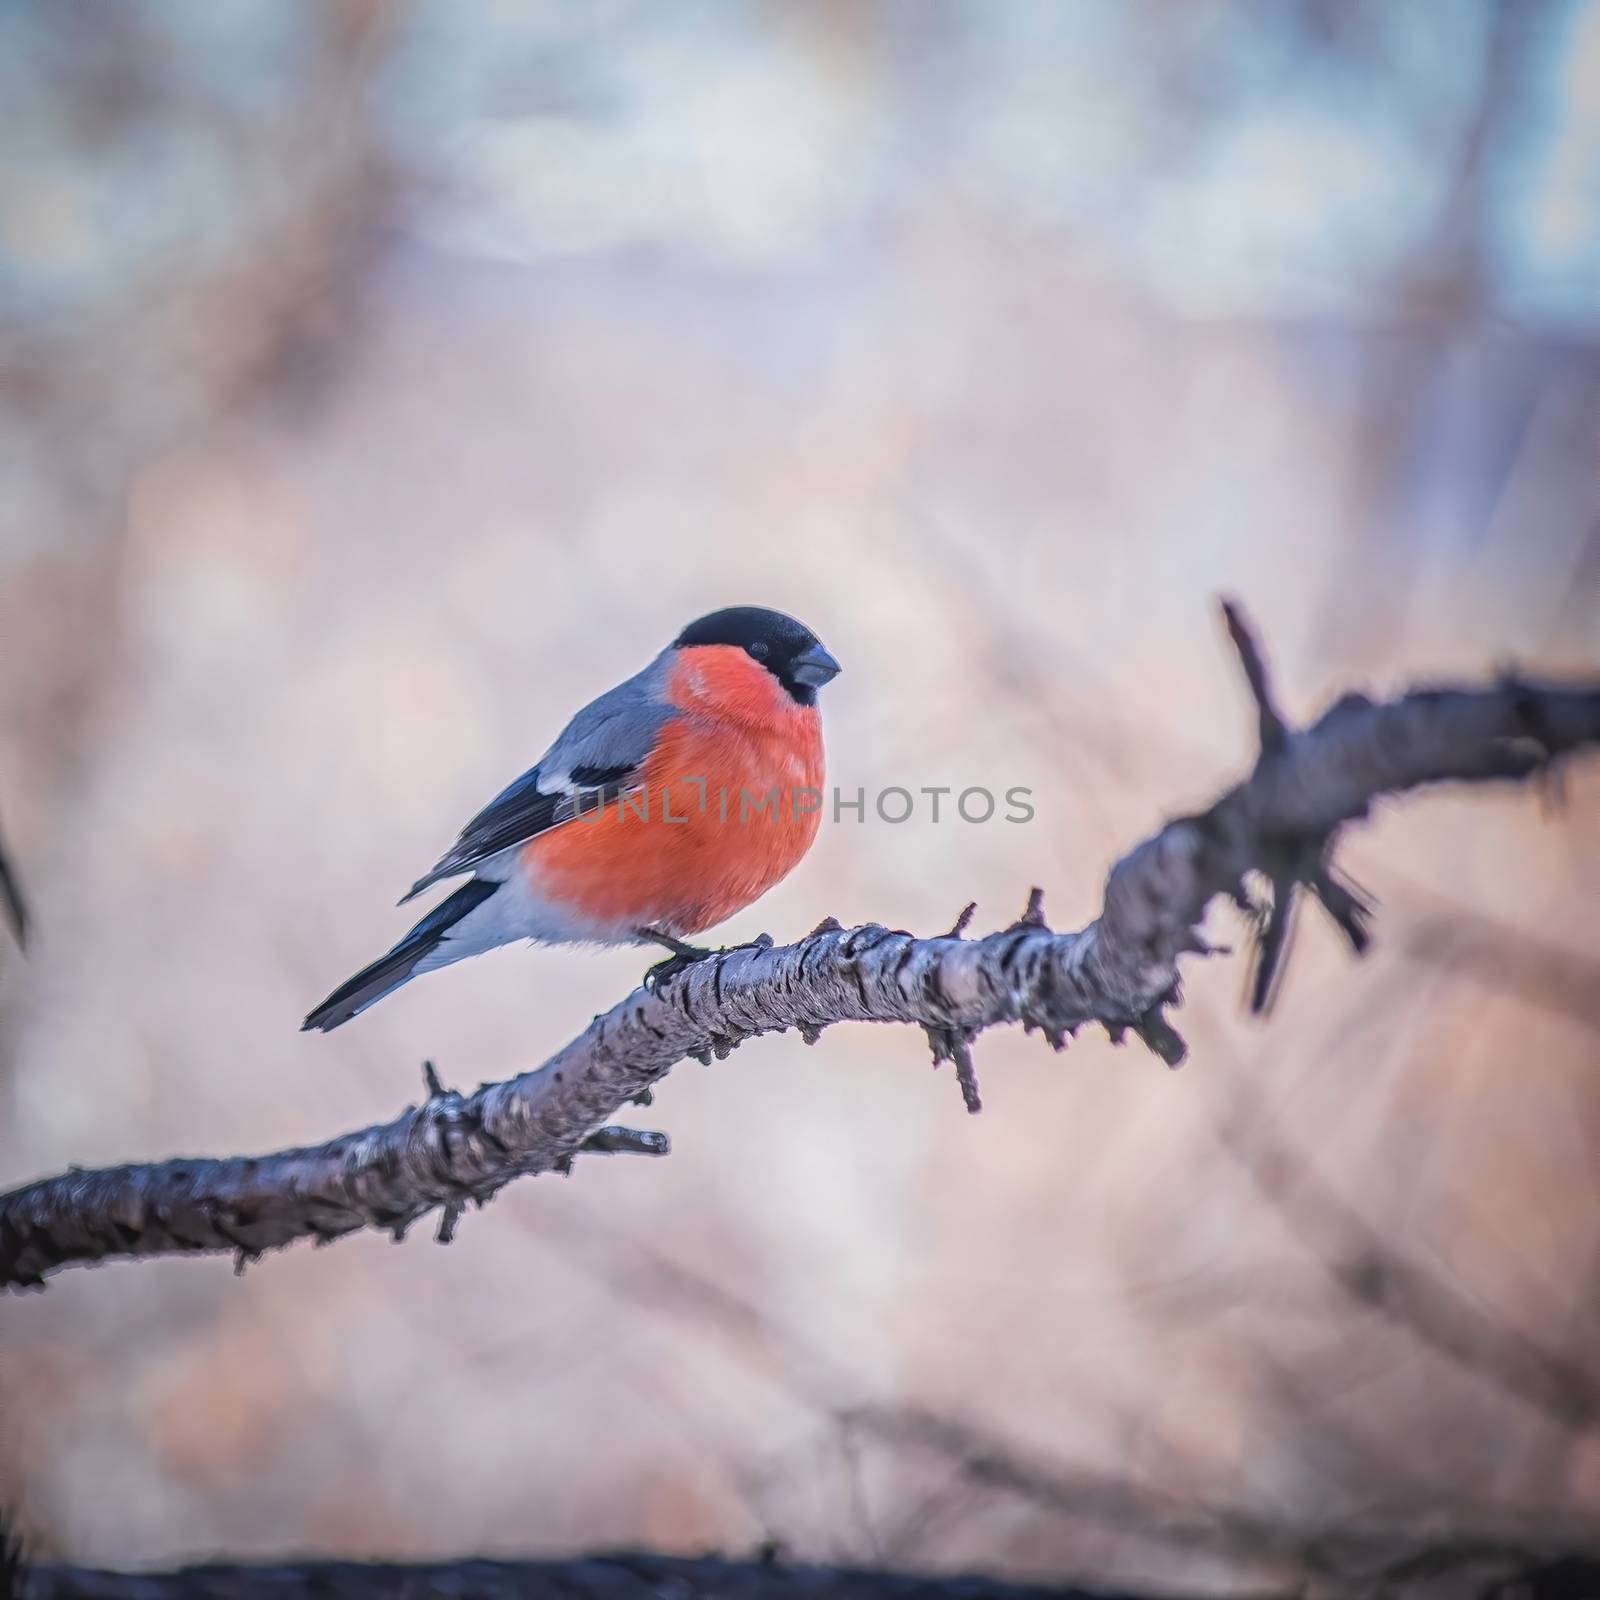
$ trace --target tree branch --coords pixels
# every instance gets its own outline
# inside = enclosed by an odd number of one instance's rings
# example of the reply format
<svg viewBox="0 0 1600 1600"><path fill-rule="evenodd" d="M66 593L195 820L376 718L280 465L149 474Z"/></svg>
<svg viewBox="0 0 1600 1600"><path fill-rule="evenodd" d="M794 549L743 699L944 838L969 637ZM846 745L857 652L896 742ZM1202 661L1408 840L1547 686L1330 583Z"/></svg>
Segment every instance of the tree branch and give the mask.
<svg viewBox="0 0 1600 1600"><path fill-rule="evenodd" d="M665 1153L665 1139L601 1126L685 1057L722 1058L745 1039L795 1027L810 1043L836 1021L904 1022L926 1029L937 1060L953 1059L968 1108L978 1109L970 1042L986 1027L1019 1020L1058 1048L1084 1023L1101 1024L1117 1043L1130 1031L1171 1067L1187 1053L1166 1012L1180 1002L1179 956L1213 953L1199 931L1209 901L1221 893L1250 908L1246 875L1259 871L1274 887L1258 938L1255 1003L1263 1009L1277 977L1295 896L1308 887L1358 951L1366 945L1366 904L1332 873L1338 833L1381 797L1445 780L1526 779L1565 753L1600 741L1600 680L1570 687L1505 678L1485 689L1419 688L1385 704L1348 694L1308 728L1292 729L1275 707L1262 654L1236 605L1224 611L1258 710L1262 744L1253 772L1200 815L1177 818L1125 855L1108 874L1101 916L1076 933L1051 932L1037 890L1018 922L978 940L963 937L966 915L946 937L921 939L871 923L846 930L832 919L789 947L734 949L692 967L655 993L637 989L538 1069L466 1096L429 1083L428 1099L385 1124L267 1157L172 1161L67 1173L0 1196L0 1286L35 1286L60 1266L109 1258L229 1250L240 1268L263 1252L309 1236L320 1244L369 1226L402 1235L420 1215L443 1208L440 1237L447 1240L467 1203L482 1204L514 1177L568 1168L578 1152L610 1148Z"/></svg>
<svg viewBox="0 0 1600 1600"><path fill-rule="evenodd" d="M125 1573L64 1567L38 1567L28 1573L27 1600L245 1600L266 1595L313 1594L328 1600L400 1600L407 1596L459 1595L481 1600L525 1600L559 1594L566 1600L654 1600L663 1595L721 1600L1124 1600L1120 1593L1097 1589L1092 1593L1072 1586L1013 1583L977 1576L940 1577L873 1570L789 1565L776 1557L739 1561L716 1556L681 1558L641 1552L619 1552L563 1560L511 1561L480 1559L414 1565L319 1561L273 1566L219 1564L167 1572Z"/></svg>
<svg viewBox="0 0 1600 1600"><path fill-rule="evenodd" d="M743 1561L716 1555L682 1557L643 1552L609 1552L572 1558L521 1561L478 1558L410 1565L314 1559L275 1565L218 1563L166 1571L126 1572L48 1565L16 1569L16 1600L253 1600L299 1593L327 1600L408 1600L412 1596L453 1595L485 1600L655 1600L666 1594L682 1600L1156 1600L1146 1591L1116 1587L1010 1582L983 1576L789 1564L775 1548ZM1334 1571L1339 1592L1390 1594L1426 1579L1453 1581L1448 1593L1483 1595L1486 1600L1563 1600L1598 1592L1600 1561L1580 1536L1569 1550L1465 1531L1402 1547L1398 1541L1333 1536L1330 1547L1305 1550L1306 1565L1313 1572Z"/></svg>

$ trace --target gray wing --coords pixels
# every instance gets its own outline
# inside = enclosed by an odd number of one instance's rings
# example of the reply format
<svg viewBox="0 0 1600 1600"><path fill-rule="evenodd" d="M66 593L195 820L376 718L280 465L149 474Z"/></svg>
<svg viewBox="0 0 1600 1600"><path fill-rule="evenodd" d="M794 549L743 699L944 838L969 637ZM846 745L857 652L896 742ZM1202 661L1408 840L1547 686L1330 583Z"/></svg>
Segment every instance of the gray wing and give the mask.
<svg viewBox="0 0 1600 1600"><path fill-rule="evenodd" d="M455 844L426 875L413 885L401 904L443 879L462 874L483 861L575 817L579 812L627 790L653 747L661 727L675 712L661 697L667 662L662 657L580 710L534 767L511 783L466 825Z"/></svg>

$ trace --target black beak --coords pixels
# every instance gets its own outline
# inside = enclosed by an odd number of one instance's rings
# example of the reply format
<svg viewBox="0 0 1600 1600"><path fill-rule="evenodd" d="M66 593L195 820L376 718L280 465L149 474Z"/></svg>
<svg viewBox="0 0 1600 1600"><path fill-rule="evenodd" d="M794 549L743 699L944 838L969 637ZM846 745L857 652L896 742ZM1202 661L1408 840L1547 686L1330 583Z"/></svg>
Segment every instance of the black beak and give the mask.
<svg viewBox="0 0 1600 1600"><path fill-rule="evenodd" d="M838 675L841 669L834 657L819 643L814 643L794 658L789 669L789 676L796 682L812 689L821 687Z"/></svg>

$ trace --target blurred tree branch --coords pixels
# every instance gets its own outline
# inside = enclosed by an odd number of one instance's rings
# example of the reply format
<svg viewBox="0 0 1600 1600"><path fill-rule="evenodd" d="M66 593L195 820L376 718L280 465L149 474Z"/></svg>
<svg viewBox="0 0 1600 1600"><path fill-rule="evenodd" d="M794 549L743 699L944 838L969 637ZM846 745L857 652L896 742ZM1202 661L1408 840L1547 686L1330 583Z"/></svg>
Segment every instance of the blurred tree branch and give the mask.
<svg viewBox="0 0 1600 1600"><path fill-rule="evenodd" d="M71 1567L39 1566L23 1573L26 1600L237 1600L246 1596L298 1593L369 1600L382 1596L459 1595L489 1599L557 1595L569 1600L654 1600L661 1595L714 1595L723 1600L1119 1600L1114 1592L1097 1589L1093 1595L1071 1586L1012 1584L981 1577L941 1577L817 1566L790 1566L773 1555L742 1562L715 1556L681 1558L633 1552L547 1561L468 1560L418 1565L317 1561L271 1566L219 1564L158 1573L123 1573Z"/></svg>
<svg viewBox="0 0 1600 1600"><path fill-rule="evenodd" d="M19 878L6 851L4 839L0 836L0 921L8 925L20 948L26 944L29 924L29 914Z"/></svg>
<svg viewBox="0 0 1600 1600"><path fill-rule="evenodd" d="M212 1564L162 1572L120 1572L65 1566L17 1567L17 1600L242 1600L247 1596L299 1593L353 1600L444 1594L494 1599L559 1594L567 1600L652 1600L661 1595L711 1595L723 1600L1122 1600L1131 1590L1009 1583L980 1576L935 1576L886 1570L786 1564L776 1551L763 1551L755 1560L737 1561L714 1555L687 1558L632 1552L543 1561L468 1560L418 1565L313 1560L277 1565ZM1596 1593L1600 1563L1587 1554L1546 1559L1524 1548L1467 1535L1424 1545L1378 1566L1361 1592L1393 1593L1393 1585L1447 1577L1455 1582L1452 1593L1537 1600L1567 1600Z"/></svg>
<svg viewBox="0 0 1600 1600"><path fill-rule="evenodd" d="M845 930L832 919L792 946L736 949L697 965L657 993L636 990L538 1069L462 1096L429 1079L428 1099L386 1124L264 1157L172 1161L67 1173L0 1196L0 1286L35 1286L60 1266L115 1257L230 1250L240 1267L265 1251L309 1236L321 1243L370 1226L402 1235L423 1214L443 1208L439 1237L447 1241L465 1204L482 1204L514 1177L569 1168L575 1153L599 1147L665 1153L665 1139L600 1126L688 1055L708 1061L761 1034L795 1028L811 1043L835 1021L895 1021L924 1027L937 1060L953 1060L969 1110L979 1107L970 1043L984 1028L1018 1019L1059 1048L1083 1023L1101 1024L1116 1043L1131 1031L1172 1067L1187 1053L1166 1012L1181 1002L1178 957L1212 952L1199 929L1211 899L1223 893L1258 917L1254 1006L1264 1010L1280 972L1295 901L1309 888L1358 951L1366 946L1368 909L1331 864L1341 830L1382 796L1448 780L1523 779L1547 769L1556 757L1600 740L1600 681L1565 687L1504 677L1486 689L1419 688L1385 704L1348 694L1306 729L1293 728L1274 704L1264 659L1237 607L1223 610L1256 704L1262 744L1253 771L1202 814L1176 818L1117 862L1107 879L1101 915L1077 933L1052 932L1036 889L1019 921L980 940L962 937L969 910L945 937L921 939L871 923ZM1257 908L1246 882L1254 872L1272 884L1271 904Z"/></svg>
<svg viewBox="0 0 1600 1600"><path fill-rule="evenodd" d="M1460 905L1422 918L1408 929L1399 953L1409 961L1467 976L1523 1003L1563 1017L1580 1026L1600 1032L1600 965L1553 941L1534 937L1525 931Z"/></svg>
<svg viewBox="0 0 1600 1600"><path fill-rule="evenodd" d="M918 1497L874 1545L876 1558L895 1566L920 1565L933 1555L921 1540L939 1522L978 1515L986 1504L1010 1503L1064 1521L1086 1534L1113 1528L1188 1555L1277 1562L1298 1575L1364 1593L1405 1576L1452 1574L1463 1591L1474 1573L1484 1584L1564 1558L1600 1559L1600 1528L1590 1518L1567 1518L1536 1497L1515 1508L1469 1497L1453 1502L1446 1525L1460 1532L1419 1542L1417 1520L1441 1511L1397 1470L1391 1436L1351 1441L1360 1484L1384 1483L1383 1504L1341 1514L1330 1505L1309 1518L1170 1486L1205 1481L1180 1455L1169 1456L1163 1486L1062 1460L973 1417L912 1403L861 1398L860 1376L767 1307L745 1299L722 1278L689 1265L652 1240L619 1232L605 1214L567 1207L560 1231L538 1233L539 1243L594 1280L609 1284L628 1310L678 1318L699 1340L716 1339L725 1358L756 1372L814 1411L841 1450L852 1439L945 1469L930 1491ZM1463 1345L1487 1322L1481 1311L1452 1336ZM1337 1424L1318 1413L1309 1433L1323 1443ZM814 1475L815 1459L808 1453L796 1469ZM1498 1382L1496 1368L1479 1364L1474 1370Z"/></svg>
<svg viewBox="0 0 1600 1600"><path fill-rule="evenodd" d="M1404 1254L1318 1173L1315 1162L1261 1125L1249 1127L1242 1119L1224 1131L1224 1139L1248 1175L1347 1296L1408 1329L1428 1347L1550 1417L1561 1428L1590 1429L1600 1418L1600 1376L1515 1328L1502 1325L1439 1272Z"/></svg>

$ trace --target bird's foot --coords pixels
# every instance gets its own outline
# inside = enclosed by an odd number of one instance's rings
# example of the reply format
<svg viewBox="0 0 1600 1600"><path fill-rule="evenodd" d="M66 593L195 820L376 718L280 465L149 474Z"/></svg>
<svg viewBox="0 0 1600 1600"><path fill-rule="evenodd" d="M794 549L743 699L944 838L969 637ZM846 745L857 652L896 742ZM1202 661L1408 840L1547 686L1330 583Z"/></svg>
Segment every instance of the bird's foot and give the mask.
<svg viewBox="0 0 1600 1600"><path fill-rule="evenodd" d="M644 927L636 930L640 939L659 945L671 952L670 956L648 968L643 980L645 988L652 993L660 992L662 985L701 961L745 949L760 950L770 948L774 941L769 934L761 934L752 940L729 946L714 948L692 945L656 928Z"/></svg>
<svg viewBox="0 0 1600 1600"><path fill-rule="evenodd" d="M652 965L644 975L643 983L648 992L657 993L665 983L697 963L717 954L714 949L693 945L656 929L640 928L639 937L669 950L667 958Z"/></svg>

